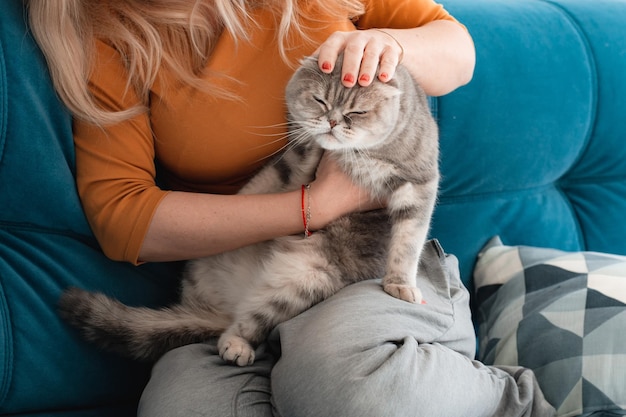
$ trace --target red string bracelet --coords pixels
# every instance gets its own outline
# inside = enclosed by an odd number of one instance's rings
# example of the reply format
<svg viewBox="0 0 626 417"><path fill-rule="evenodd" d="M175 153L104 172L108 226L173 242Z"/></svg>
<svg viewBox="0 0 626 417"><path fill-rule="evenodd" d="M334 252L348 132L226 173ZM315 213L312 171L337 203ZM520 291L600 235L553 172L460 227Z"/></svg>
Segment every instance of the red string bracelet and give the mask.
<svg viewBox="0 0 626 417"><path fill-rule="evenodd" d="M302 218L304 229L304 238L311 236L311 232L309 230L309 224L311 215L310 208L310 194L309 192L310 188L310 184L303 184L301 188L301 204Z"/></svg>

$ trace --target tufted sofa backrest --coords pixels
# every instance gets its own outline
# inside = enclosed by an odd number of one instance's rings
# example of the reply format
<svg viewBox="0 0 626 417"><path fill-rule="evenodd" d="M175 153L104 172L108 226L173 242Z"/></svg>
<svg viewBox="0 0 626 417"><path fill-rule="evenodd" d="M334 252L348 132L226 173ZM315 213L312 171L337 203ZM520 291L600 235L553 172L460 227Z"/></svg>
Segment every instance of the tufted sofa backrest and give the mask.
<svg viewBox="0 0 626 417"><path fill-rule="evenodd" d="M437 116L440 124L442 181L440 200L434 219L431 235L440 239L445 249L459 257L463 279L469 283L476 254L492 235L500 235L505 244L542 246L571 250L592 250L626 254L626 28L626 2L613 0L586 1L582 0L528 1L490 0L472 1L444 0L445 7L467 26L475 41L477 56L475 76L470 84L437 100Z"/></svg>
<svg viewBox="0 0 626 417"><path fill-rule="evenodd" d="M55 410L101 407L93 412L94 417L107 415L104 409L112 409L111 415L121 416L120 404L131 404L131 411L149 372L149 367L100 353L84 343L77 334L61 323L56 312L56 302L62 290L71 285L103 290L126 298L128 302L161 303L175 294L176 270L168 265L136 267L110 261L102 255L83 214L74 183L74 153L70 117L54 93L43 58L26 29L22 0L3 0L0 15L0 415L26 414L36 411L49 415Z"/></svg>

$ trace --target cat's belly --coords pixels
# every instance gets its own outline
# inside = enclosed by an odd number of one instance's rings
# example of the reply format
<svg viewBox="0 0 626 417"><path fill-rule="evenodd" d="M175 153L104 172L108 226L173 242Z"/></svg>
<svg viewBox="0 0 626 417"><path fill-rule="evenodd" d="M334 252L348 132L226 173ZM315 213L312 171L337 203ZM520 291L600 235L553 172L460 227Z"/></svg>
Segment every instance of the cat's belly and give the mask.
<svg viewBox="0 0 626 417"><path fill-rule="evenodd" d="M183 302L198 302L209 305L227 314L233 314L242 300L246 298L247 294L252 288L259 277L263 257L267 255L268 243L263 242L258 244L245 247L213 256L190 261L189 267L183 283Z"/></svg>

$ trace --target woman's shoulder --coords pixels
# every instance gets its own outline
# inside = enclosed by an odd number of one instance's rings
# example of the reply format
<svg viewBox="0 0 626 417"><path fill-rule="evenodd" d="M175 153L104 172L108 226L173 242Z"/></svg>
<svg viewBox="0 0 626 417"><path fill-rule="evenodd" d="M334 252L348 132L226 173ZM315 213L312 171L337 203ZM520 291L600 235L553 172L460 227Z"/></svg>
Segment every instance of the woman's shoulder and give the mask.
<svg viewBox="0 0 626 417"><path fill-rule="evenodd" d="M407 28L418 27L435 20L455 20L442 5L432 0L362 0L366 11L356 22L357 27L364 29L385 27L402 29Z"/></svg>

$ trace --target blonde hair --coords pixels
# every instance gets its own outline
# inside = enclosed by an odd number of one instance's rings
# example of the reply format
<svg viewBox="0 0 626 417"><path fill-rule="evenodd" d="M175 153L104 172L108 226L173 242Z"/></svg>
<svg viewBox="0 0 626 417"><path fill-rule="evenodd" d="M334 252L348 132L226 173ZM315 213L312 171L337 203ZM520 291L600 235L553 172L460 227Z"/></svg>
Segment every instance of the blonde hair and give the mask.
<svg viewBox="0 0 626 417"><path fill-rule="evenodd" d="M248 12L254 7L271 7L279 22L277 36L282 57L285 61L289 35L294 31L307 40L306 34L300 23L302 16L297 0L152 0L148 2L144 0L28 0L30 24L34 36L46 58L57 93L75 117L100 125L116 123L146 111L150 89L162 67L170 71L182 82L201 88L207 88L214 94L220 94L219 90L203 83L200 78L208 58L220 33L226 29L238 40L247 41L247 25L252 24ZM88 87L88 80L94 64L95 39L103 39L117 49L123 57L129 76L127 87L137 93L141 102L129 109L120 112L104 109L96 103ZM329 16L354 17L364 12L360 0L304 0L312 4Z"/></svg>

